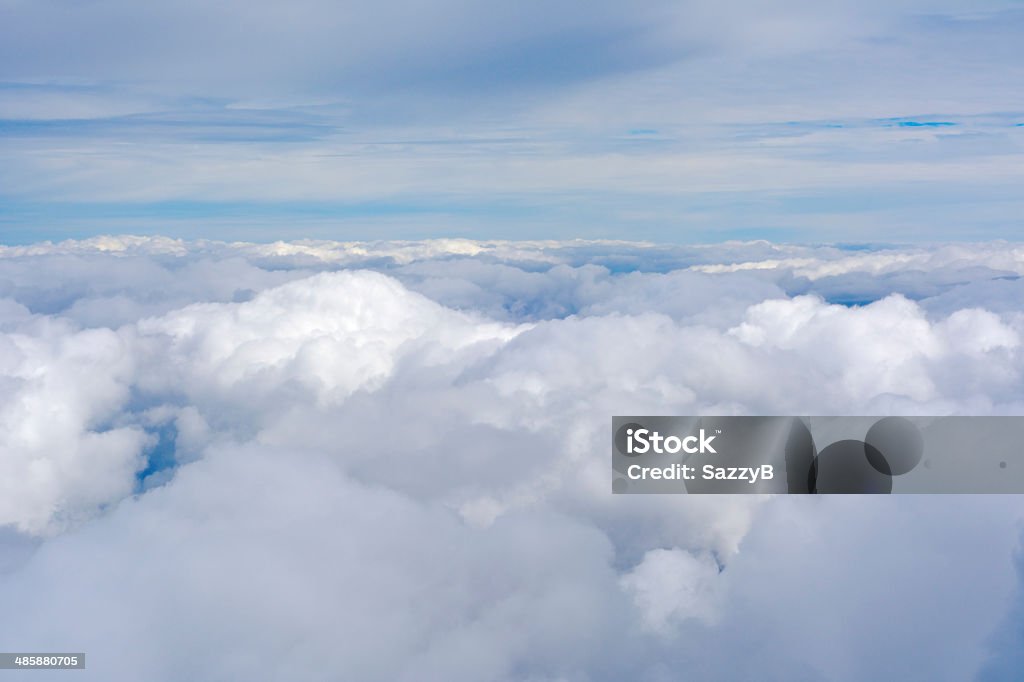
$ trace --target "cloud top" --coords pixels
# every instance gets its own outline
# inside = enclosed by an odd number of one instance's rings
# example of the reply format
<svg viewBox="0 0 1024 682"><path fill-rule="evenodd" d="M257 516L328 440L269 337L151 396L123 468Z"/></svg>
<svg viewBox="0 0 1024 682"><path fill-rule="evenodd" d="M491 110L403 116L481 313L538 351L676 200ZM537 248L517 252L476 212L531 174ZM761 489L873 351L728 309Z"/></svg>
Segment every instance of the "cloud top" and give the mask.
<svg viewBox="0 0 1024 682"><path fill-rule="evenodd" d="M89 241L4 248L0 253L0 453L0 597L13 606L0 621L0 636L14 648L59 641L88 651L91 675L117 679L357 676L361 679L662 679L665 671L688 666L707 679L736 679L765 664L783 679L861 679L902 664L936 679L961 679L986 666L986 644L1017 581L1010 559L1021 509L1011 498L958 499L956 515L942 499L869 500L610 496L608 416L633 413L1020 414L1022 318L1016 290L1024 260L1015 245L993 244L851 250L752 242L686 247L620 242L228 243L108 236ZM919 583L958 584L974 607L943 613ZM933 639L893 613L898 606L945 628L947 637ZM851 627L820 636L837 619ZM871 596L885 584L889 602Z"/></svg>

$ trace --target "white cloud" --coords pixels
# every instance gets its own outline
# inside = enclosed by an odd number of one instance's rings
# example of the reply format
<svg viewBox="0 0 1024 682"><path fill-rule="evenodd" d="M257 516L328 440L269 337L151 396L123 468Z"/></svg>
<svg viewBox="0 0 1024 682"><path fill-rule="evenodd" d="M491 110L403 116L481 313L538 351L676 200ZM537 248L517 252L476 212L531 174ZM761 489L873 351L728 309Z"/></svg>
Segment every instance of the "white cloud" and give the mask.
<svg viewBox="0 0 1024 682"><path fill-rule="evenodd" d="M473 352L466 347L489 341L502 342L515 335L516 330L445 309L422 296L407 291L398 282L375 273L345 272L321 274L259 293L251 301L234 304L207 303L186 307L159 318L142 320L137 327L143 344L165 360L167 376L162 379L172 390L184 386L201 394L216 395L222 391L243 390L248 401L293 382L326 402L339 403L358 389L373 390L388 378L403 355L412 353L426 367L443 361L445 353ZM152 377L146 381L147 388L160 380Z"/></svg>
<svg viewBox="0 0 1024 682"><path fill-rule="evenodd" d="M232 244L113 237L3 250L0 254L0 381L5 389L0 413L0 598L12 605L0 620L4 646L31 649L46 641L88 651L91 676L107 679L342 677L365 679L657 679L685 664L709 680L745 677L763 661L783 679L860 679L876 669L862 659L880 646L891 660L904 642L929 649L904 619L878 623L837 585L848 584L862 600L890 574L908 591L893 603L935 618L923 593L907 588L918 571L951 581L979 605L948 622L969 655L931 672L932 679L958 679L983 664L986 638L1012 588L1013 526L1022 509L1012 500L970 503L957 523L940 500L859 502L738 497L611 496L607 456L608 416L633 413L1019 413L1023 408L1020 306L979 286L1013 274L1014 248L995 245L880 250L852 256L841 249L734 243L707 248L618 243L495 242ZM854 307L827 302L837 292L833 274L807 277L836 263L873 301ZM850 620L809 657L801 649L833 612ZM692 266L758 263L736 271L702 272ZM933 296L916 301L900 292L931 287ZM745 660L723 644L732 640L754 652ZM801 559L819 543L831 548L827 557ZM974 585L963 583L973 570L988 577ZM964 304L950 311L949 296L958 291Z"/></svg>
<svg viewBox="0 0 1024 682"><path fill-rule="evenodd" d="M0 410L0 523L31 533L51 532L90 516L101 506L123 498L132 492L135 471L142 467L142 451L151 438L138 426L118 425L120 413L124 410L137 368L123 338L109 329L78 330L62 320L32 318L14 310L24 320L17 330L0 334L0 379L5 388Z"/></svg>
<svg viewBox="0 0 1024 682"><path fill-rule="evenodd" d="M717 619L718 608L720 567L712 556L705 554L697 556L678 550L655 549L647 552L640 563L619 580L623 588L633 599L645 627L656 633L669 636L674 634L674 626L683 621L695 619L712 625Z"/></svg>

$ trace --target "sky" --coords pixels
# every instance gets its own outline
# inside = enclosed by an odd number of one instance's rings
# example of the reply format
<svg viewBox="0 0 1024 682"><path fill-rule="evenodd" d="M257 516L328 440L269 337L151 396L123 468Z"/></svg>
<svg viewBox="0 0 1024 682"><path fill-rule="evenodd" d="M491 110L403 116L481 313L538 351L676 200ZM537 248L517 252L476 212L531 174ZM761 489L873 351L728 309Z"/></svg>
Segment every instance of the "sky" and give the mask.
<svg viewBox="0 0 1024 682"><path fill-rule="evenodd" d="M0 242L14 244L123 233L234 240L474 238L478 239L607 238L690 244L756 238L807 243L996 239L1013 237L1020 214L1024 129L1024 6L1015 1L941 2L761 1L620 3L567 0L482 5L462 0L334 3L322 0L141 3L125 0L0 0Z"/></svg>
<svg viewBox="0 0 1024 682"><path fill-rule="evenodd" d="M1017 680L1024 660L1024 501L1017 495L612 495L608 452L611 415L1024 415L1024 249L1017 234L1024 207L1024 5L1017 1L811 0L432 2L0 0L0 652L85 652L86 671L25 673L33 679L486 682L979 680Z"/></svg>

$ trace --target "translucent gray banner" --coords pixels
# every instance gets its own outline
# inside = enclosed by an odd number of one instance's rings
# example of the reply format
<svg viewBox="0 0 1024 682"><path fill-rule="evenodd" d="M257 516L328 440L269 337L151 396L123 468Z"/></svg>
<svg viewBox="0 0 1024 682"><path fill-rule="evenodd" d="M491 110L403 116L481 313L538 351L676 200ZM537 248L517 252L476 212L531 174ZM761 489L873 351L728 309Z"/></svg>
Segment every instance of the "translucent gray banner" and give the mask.
<svg viewBox="0 0 1024 682"><path fill-rule="evenodd" d="M821 493L883 494L906 493L1024 493L1024 417L945 417L619 416L612 417L613 493L765 493L812 494Z"/></svg>

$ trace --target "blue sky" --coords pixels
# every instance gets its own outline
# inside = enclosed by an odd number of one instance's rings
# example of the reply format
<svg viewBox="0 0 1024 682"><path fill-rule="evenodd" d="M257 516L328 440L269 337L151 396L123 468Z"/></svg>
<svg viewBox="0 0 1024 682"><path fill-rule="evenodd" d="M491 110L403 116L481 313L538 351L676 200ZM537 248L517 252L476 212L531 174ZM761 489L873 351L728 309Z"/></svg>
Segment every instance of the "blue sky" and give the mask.
<svg viewBox="0 0 1024 682"><path fill-rule="evenodd" d="M452 236L483 238L619 238L691 243L756 238L809 242L972 240L1015 237L1024 206L1019 190L1024 183L1024 6L1019 2L792 2L781 8L761 2L688 3L526 2L496 6L459 0L331 3L324 1L143 4L119 0L80 2L0 0L0 242L16 244L117 232L253 240L303 238L377 239Z"/></svg>

